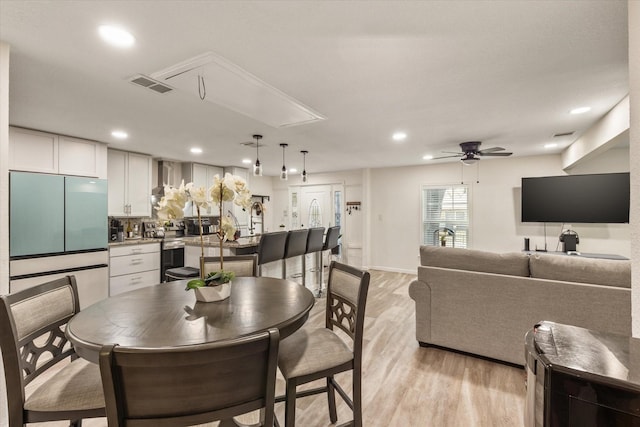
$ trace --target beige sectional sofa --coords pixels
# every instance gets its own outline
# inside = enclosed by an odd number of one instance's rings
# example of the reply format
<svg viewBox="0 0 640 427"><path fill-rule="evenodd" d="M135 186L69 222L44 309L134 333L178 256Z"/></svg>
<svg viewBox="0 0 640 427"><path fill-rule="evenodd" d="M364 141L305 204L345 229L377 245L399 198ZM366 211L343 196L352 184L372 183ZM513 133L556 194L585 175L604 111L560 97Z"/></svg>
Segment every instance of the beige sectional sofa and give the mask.
<svg viewBox="0 0 640 427"><path fill-rule="evenodd" d="M436 345L508 362L524 366L524 335L537 322L545 320L574 325L585 328L631 335L631 282L630 261L599 259L565 255L513 253L500 254L476 250L423 246L420 250L421 264L418 268L418 278L410 284L409 295L415 300L416 318L416 339L423 345Z"/></svg>

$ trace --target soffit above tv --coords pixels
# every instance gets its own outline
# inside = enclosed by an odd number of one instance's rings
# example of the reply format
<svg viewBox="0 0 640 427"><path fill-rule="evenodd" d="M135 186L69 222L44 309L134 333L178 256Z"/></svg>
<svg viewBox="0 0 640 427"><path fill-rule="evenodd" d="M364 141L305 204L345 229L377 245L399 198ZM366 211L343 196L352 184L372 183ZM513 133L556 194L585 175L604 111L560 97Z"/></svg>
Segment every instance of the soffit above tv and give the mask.
<svg viewBox="0 0 640 427"><path fill-rule="evenodd" d="M210 51L161 70L150 75L155 80L165 84L175 89L189 93L205 101L214 103L244 115L276 128L295 126L326 120L324 116L297 100L265 82L242 68L217 54Z"/></svg>

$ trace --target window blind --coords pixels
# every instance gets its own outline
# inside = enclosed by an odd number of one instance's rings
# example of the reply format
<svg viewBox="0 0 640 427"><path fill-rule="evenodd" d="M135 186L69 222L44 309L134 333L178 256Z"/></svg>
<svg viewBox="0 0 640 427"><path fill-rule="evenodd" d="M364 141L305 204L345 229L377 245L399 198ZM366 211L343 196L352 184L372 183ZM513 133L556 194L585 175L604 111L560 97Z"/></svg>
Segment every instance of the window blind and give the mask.
<svg viewBox="0 0 640 427"><path fill-rule="evenodd" d="M441 245L441 237L444 237L445 245L451 247L467 248L469 244L469 206L468 187L464 185L451 185L447 186L424 186L422 190L422 219L423 229L422 244L436 246Z"/></svg>

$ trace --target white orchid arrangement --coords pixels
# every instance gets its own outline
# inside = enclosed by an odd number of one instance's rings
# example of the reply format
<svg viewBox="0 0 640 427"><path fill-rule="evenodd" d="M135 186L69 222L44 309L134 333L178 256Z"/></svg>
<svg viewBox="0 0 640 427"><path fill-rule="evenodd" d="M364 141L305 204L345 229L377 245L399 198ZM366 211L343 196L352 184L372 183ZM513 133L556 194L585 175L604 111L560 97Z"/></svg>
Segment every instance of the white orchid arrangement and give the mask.
<svg viewBox="0 0 640 427"><path fill-rule="evenodd" d="M157 210L159 219L178 219L183 218L184 214L183 210L187 202L191 201L196 207L200 227L201 251L201 256L204 257L204 245L201 222L201 209L207 209L211 203L219 206L219 224L218 235L220 243L220 266L223 271L223 243L228 240L234 240L236 229L235 225L230 217L223 215L223 202L231 202L246 209L250 209L252 195L244 179L238 176L227 173L222 179L219 175L215 175L213 185L208 190L204 187L197 187L192 183L185 184L183 180L180 187L164 186L165 194L160 201Z"/></svg>

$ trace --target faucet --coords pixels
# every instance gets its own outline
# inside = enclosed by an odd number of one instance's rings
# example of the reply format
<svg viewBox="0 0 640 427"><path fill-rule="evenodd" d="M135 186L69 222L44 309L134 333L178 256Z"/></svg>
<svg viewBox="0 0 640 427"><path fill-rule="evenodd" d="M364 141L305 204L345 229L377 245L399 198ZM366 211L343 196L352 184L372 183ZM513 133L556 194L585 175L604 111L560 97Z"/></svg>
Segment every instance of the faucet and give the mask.
<svg viewBox="0 0 640 427"><path fill-rule="evenodd" d="M263 228L262 228L264 231L264 206L261 201L256 201L251 205L250 212L250 228L249 226L250 235L254 235L254 230L255 230L253 218L253 212L255 209L256 213L256 217L260 217L261 215L263 218L263 222L262 220Z"/></svg>

